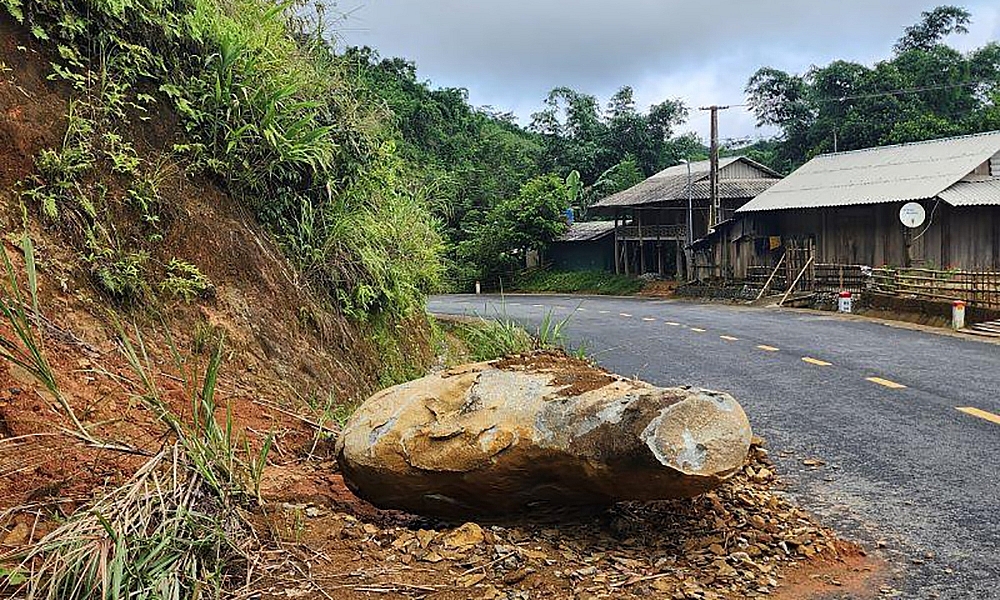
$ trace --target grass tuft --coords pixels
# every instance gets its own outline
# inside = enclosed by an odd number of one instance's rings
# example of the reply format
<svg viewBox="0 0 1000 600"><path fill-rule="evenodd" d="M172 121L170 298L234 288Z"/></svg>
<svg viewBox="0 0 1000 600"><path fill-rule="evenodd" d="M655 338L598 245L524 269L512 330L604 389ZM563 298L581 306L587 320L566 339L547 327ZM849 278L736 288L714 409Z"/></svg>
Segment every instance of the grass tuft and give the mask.
<svg viewBox="0 0 1000 600"><path fill-rule="evenodd" d="M23 253L28 284L27 295L22 289L12 262L5 247L2 252L6 276L0 288L0 313L12 335L0 334L0 358L8 361L26 371L42 384L73 424L77 435L88 442L97 443L79 419L72 407L60 390L55 374L44 353L42 337L36 333L34 324L41 321L38 299L37 270L33 242L27 232L22 236L21 249Z"/></svg>

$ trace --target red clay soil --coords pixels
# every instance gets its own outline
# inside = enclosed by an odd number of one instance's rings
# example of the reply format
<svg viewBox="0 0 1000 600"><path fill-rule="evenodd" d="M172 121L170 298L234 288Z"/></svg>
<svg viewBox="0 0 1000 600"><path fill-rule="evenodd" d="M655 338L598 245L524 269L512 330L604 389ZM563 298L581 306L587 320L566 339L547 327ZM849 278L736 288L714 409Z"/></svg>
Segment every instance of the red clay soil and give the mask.
<svg viewBox="0 0 1000 600"><path fill-rule="evenodd" d="M527 371L554 375L550 385L560 387L556 395L562 397L572 397L605 387L615 381L616 377L586 361L557 352L540 351L514 355L496 362L496 368L509 371Z"/></svg>
<svg viewBox="0 0 1000 600"><path fill-rule="evenodd" d="M770 597L774 600L825 600L874 598L878 596L888 573L887 567L884 561L865 552L855 545L838 543L838 556L835 560L825 556L817 557L791 569L785 575L784 584Z"/></svg>
<svg viewBox="0 0 1000 600"><path fill-rule="evenodd" d="M675 281L650 281L645 284L638 295L644 297L654 297L661 298L672 297L676 288L678 287L679 283Z"/></svg>

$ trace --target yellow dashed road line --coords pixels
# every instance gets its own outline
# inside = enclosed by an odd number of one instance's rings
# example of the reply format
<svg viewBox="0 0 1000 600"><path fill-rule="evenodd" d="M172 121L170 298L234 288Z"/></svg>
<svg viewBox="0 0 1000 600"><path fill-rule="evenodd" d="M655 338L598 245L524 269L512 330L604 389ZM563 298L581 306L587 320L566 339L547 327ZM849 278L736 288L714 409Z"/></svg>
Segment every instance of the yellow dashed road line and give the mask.
<svg viewBox="0 0 1000 600"><path fill-rule="evenodd" d="M905 389L907 386L900 384L896 382L878 377L869 377L865 380L891 389Z"/></svg>
<svg viewBox="0 0 1000 600"><path fill-rule="evenodd" d="M735 341L739 341L739 338L733 337L734 336L723 335L719 335L720 339L727 341L733 342Z"/></svg>
<svg viewBox="0 0 1000 600"><path fill-rule="evenodd" d="M974 407L956 407L956 409L966 414L980 418L991 422L1000 426L1000 416Z"/></svg>
<svg viewBox="0 0 1000 600"><path fill-rule="evenodd" d="M833 364L826 361L821 360L810 357L803 357L801 361L817 366L830 366Z"/></svg>
<svg viewBox="0 0 1000 600"><path fill-rule="evenodd" d="M701 333L707 332L706 331L706 330L701 328L691 327L690 330L694 332Z"/></svg>
<svg viewBox="0 0 1000 600"><path fill-rule="evenodd" d="M781 350L779 348L767 345L758 345L757 348L764 351L771 352L777 352Z"/></svg>

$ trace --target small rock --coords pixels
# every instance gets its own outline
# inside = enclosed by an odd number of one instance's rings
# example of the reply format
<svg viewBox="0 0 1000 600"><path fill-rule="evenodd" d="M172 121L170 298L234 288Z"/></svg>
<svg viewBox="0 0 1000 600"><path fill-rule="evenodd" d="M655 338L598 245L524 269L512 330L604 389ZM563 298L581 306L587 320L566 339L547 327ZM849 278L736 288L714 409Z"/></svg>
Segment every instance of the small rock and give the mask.
<svg viewBox="0 0 1000 600"><path fill-rule="evenodd" d="M458 583L461 586L467 588L473 587L483 581L486 577L486 575L482 573L472 574L459 578Z"/></svg>
<svg viewBox="0 0 1000 600"><path fill-rule="evenodd" d="M416 537L421 547L426 549L429 545L435 538L437 534L433 531L425 530L422 529L417 531Z"/></svg>
<svg viewBox="0 0 1000 600"><path fill-rule="evenodd" d="M442 538L443 543L447 548L466 549L475 546L484 542L484 535L483 531L479 525L470 522L465 524L451 532L446 534Z"/></svg>

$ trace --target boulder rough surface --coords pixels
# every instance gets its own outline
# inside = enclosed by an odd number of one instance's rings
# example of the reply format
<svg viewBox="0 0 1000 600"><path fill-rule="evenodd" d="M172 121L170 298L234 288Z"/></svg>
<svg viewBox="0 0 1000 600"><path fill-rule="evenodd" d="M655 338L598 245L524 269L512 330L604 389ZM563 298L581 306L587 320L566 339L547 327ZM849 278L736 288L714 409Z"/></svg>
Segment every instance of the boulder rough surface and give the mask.
<svg viewBox="0 0 1000 600"><path fill-rule="evenodd" d="M365 402L345 426L337 445L338 462L349 487L359 496L380 507L450 518L555 518L600 510L618 501L650 501L695 496L717 486L743 466L751 441L751 429L744 411L729 394L690 388L659 388L643 382L615 376L579 360L554 352L538 352L496 361L462 366L382 391Z"/></svg>

